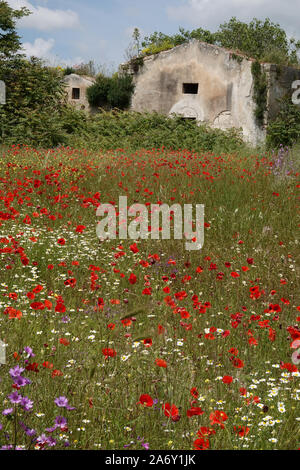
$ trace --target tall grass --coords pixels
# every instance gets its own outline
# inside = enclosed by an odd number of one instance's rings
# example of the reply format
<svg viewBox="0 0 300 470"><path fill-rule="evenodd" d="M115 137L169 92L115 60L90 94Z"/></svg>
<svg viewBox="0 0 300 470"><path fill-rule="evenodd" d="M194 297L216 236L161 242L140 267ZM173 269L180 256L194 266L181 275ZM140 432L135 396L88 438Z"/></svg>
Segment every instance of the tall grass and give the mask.
<svg viewBox="0 0 300 470"><path fill-rule="evenodd" d="M0 338L7 343L7 363L0 368L2 410L9 410L1 419L0 442L2 446L27 448L118 449L190 449L207 445L212 449L294 449L298 447L299 415L299 372L292 362L291 335L297 336L299 317L299 247L296 234L297 178L292 172L283 179L274 174L272 163L266 154L197 152L184 150L168 151L163 149L123 151L130 138L128 128L137 130L131 142L144 141L149 121L143 116L138 127L132 116L126 116L127 127L120 136L123 116L110 119L116 126L104 124L99 138L123 142L119 149L104 153L67 148L45 151L17 147L6 151L0 162L1 190L0 265ZM136 240L138 252L132 246L133 240L99 241L96 235L96 209L99 203L118 203L119 195L128 196L128 203L205 204L205 241L202 251L185 251L183 240ZM21 404L11 402L13 380L9 372L17 365L26 368L22 374L33 382L17 391L33 401L32 410L26 412ZM56 406L55 399L65 396L74 410ZM58 415L66 418L68 424L49 431ZM140 403L142 394L147 394L154 400L149 407ZM164 412L166 403L173 405L173 417ZM193 137L194 128L188 127L186 142ZM165 360L166 367L157 366L157 359ZM128 282L132 273L137 277L136 283ZM115 351L109 357L105 347ZM13 318L18 310L21 319ZM105 129L110 129L111 135L105 135Z"/></svg>

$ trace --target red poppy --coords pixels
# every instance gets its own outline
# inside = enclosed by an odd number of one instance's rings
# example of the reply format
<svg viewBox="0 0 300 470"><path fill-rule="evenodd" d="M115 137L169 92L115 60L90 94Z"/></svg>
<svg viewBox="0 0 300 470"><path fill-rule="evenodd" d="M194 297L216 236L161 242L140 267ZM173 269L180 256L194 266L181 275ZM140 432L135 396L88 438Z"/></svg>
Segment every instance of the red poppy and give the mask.
<svg viewBox="0 0 300 470"><path fill-rule="evenodd" d="M225 384L229 384L233 382L233 377L231 376L225 376L222 378L222 382Z"/></svg>
<svg viewBox="0 0 300 470"><path fill-rule="evenodd" d="M145 288L142 293L144 295L152 295L152 289L150 288Z"/></svg>
<svg viewBox="0 0 300 470"><path fill-rule="evenodd" d="M179 413L178 409L174 404L170 405L169 403L166 403L162 405L162 408L166 417L173 419L171 420L176 421L178 420Z"/></svg>
<svg viewBox="0 0 300 470"><path fill-rule="evenodd" d="M135 274L131 273L129 279L130 284L134 285L137 281L137 278Z"/></svg>
<svg viewBox="0 0 300 470"><path fill-rule="evenodd" d="M55 369L55 371L54 369L51 375L52 378L60 376L63 376L63 373L59 370Z"/></svg>
<svg viewBox="0 0 300 470"><path fill-rule="evenodd" d="M213 428L205 427L201 427L197 433L198 436L201 437L210 437L208 436L212 435L216 434L216 432Z"/></svg>
<svg viewBox="0 0 300 470"><path fill-rule="evenodd" d="M56 307L55 308L55 312L62 313L64 313L66 310L66 308L63 302L61 301L57 301Z"/></svg>
<svg viewBox="0 0 300 470"><path fill-rule="evenodd" d="M244 363L241 359L237 358L233 358L232 361L233 366L237 368L242 368L244 367Z"/></svg>
<svg viewBox="0 0 300 470"><path fill-rule="evenodd" d="M76 232L78 233L82 233L86 227L87 226L82 225L78 225L76 228Z"/></svg>
<svg viewBox="0 0 300 470"><path fill-rule="evenodd" d="M200 438L194 441L193 445L196 451L197 450L207 450L209 447L209 441L208 439Z"/></svg>
<svg viewBox="0 0 300 470"><path fill-rule="evenodd" d="M235 425L234 428L234 430L236 434L238 434L242 439L242 437L247 436L250 430L250 428L246 426L238 426L238 429Z"/></svg>
<svg viewBox="0 0 300 470"><path fill-rule="evenodd" d="M196 387L193 387L190 391L190 392L193 397L197 399L199 397L199 393Z"/></svg>
<svg viewBox="0 0 300 470"><path fill-rule="evenodd" d="M199 407L191 407L191 408L187 410L187 415L189 418L193 416L198 416L204 414L204 411Z"/></svg>
<svg viewBox="0 0 300 470"><path fill-rule="evenodd" d="M165 361L162 359L156 359L155 361L156 365L160 367L167 368L167 364L166 361Z"/></svg>
<svg viewBox="0 0 300 470"><path fill-rule="evenodd" d="M138 250L137 246L135 242L134 244L130 245L130 249L133 253L137 253L139 252L139 248Z"/></svg>
<svg viewBox="0 0 300 470"><path fill-rule="evenodd" d="M102 353L105 357L106 360L109 357L115 357L117 353L116 352L114 349L110 348L104 348L103 350L102 348Z"/></svg>
<svg viewBox="0 0 300 470"><path fill-rule="evenodd" d="M32 371L37 373L39 372L38 367L39 364L37 363L30 363L24 368L28 371Z"/></svg>
<svg viewBox="0 0 300 470"><path fill-rule="evenodd" d="M9 315L9 319L15 319L13 318L21 319L22 315L21 311L16 309L12 307L8 307L3 311L4 315Z"/></svg>
<svg viewBox="0 0 300 470"><path fill-rule="evenodd" d="M66 339L64 338L60 338L59 342L61 342L59 343L65 345L63 346L67 346L71 343Z"/></svg>
<svg viewBox="0 0 300 470"><path fill-rule="evenodd" d="M210 414L210 424L212 425L216 424L220 425L221 429L224 429L224 424L223 424L228 418L227 414L223 411L217 410Z"/></svg>
<svg viewBox="0 0 300 470"><path fill-rule="evenodd" d="M150 395L146 394L142 394L140 397L138 404L140 404L148 407L152 407L153 405L153 400Z"/></svg>

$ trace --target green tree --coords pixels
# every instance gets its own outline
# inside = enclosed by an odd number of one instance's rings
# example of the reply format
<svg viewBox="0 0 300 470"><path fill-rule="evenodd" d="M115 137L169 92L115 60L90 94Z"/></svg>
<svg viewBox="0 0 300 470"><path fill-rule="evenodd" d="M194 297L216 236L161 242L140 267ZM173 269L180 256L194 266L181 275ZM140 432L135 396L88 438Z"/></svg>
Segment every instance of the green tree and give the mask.
<svg viewBox="0 0 300 470"><path fill-rule="evenodd" d="M281 28L279 24L274 23L268 18L262 21L255 18L248 23L240 21L235 16L227 22L220 25L218 30L214 33L200 28L189 31L179 27L179 33L172 35L167 35L157 31L143 39L142 44L144 55L153 54L176 46L187 42L194 39L238 51L248 56L258 60L280 64L286 64L297 65L299 62L297 54L300 49L300 41L297 41L293 38L288 38L286 32Z"/></svg>
<svg viewBox="0 0 300 470"><path fill-rule="evenodd" d="M8 61L4 61L0 67L0 80L4 81L6 85L6 104L0 107L0 127L2 142L9 143L23 143L44 146L52 146L62 142L64 133L62 123L63 112L66 107L64 103L64 95L65 93L61 73L56 69L44 66L41 60L33 58L28 61L23 58L15 59L12 67L12 60Z"/></svg>
<svg viewBox="0 0 300 470"><path fill-rule="evenodd" d="M108 102L111 108L116 108L122 110L127 109L130 104L132 94L134 90L134 86L132 81L132 77L128 75L120 75L122 76L115 75L110 82L110 86L107 97L108 98Z"/></svg>
<svg viewBox="0 0 300 470"><path fill-rule="evenodd" d="M110 86L111 78L106 76L103 74L99 74L96 79L95 83L87 89L87 97L90 105L95 107L108 108L108 98L107 98Z"/></svg>
<svg viewBox="0 0 300 470"><path fill-rule="evenodd" d="M288 39L286 32L281 28L279 24L273 23L268 17L263 21L254 18L249 24L238 20L235 16L226 23L220 25L219 29L215 34L215 39L216 43L223 47L238 50L252 57L265 62L272 53L273 61L288 63L298 63L297 52L300 48L300 42L296 42L293 38Z"/></svg>
<svg viewBox="0 0 300 470"><path fill-rule="evenodd" d="M16 31L16 21L21 18L30 14L29 10L27 8L23 8L16 10L10 7L6 1L0 0L0 59L6 58L10 58L20 50L21 46L20 38Z"/></svg>
<svg viewBox="0 0 300 470"><path fill-rule="evenodd" d="M102 74L99 74L96 79L96 83L87 89L87 96L91 106L100 107L107 109L116 108L121 109L125 109L129 107L131 98L134 88L132 81L132 77L128 75L122 75L114 74L113 77L108 77Z"/></svg>

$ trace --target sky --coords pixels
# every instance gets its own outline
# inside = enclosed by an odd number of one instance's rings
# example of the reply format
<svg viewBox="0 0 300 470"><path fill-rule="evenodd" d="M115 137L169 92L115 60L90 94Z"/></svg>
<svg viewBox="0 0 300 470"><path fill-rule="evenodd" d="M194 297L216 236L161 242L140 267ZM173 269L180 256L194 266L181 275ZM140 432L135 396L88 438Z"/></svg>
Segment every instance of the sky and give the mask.
<svg viewBox="0 0 300 470"><path fill-rule="evenodd" d="M33 14L18 21L17 29L22 39L23 49L27 56L33 55L44 59L52 65L73 66L93 60L100 69L110 71L116 70L119 64L126 61L126 51L132 40L132 34L135 27L139 28L142 36L146 36L157 30L167 34L175 34L180 26L189 30L199 27L215 31L221 23L228 21L233 16L246 22L255 17L261 19L269 18L283 27L290 36L300 39L300 0L6 0L15 9L25 5Z"/></svg>

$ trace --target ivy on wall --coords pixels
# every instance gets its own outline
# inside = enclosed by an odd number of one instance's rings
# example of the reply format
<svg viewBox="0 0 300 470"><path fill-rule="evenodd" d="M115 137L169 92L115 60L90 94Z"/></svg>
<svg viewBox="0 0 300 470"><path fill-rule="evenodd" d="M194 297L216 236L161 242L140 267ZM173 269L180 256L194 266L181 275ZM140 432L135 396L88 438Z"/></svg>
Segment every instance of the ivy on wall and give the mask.
<svg viewBox="0 0 300 470"><path fill-rule="evenodd" d="M256 105L255 112L254 112L257 123L261 128L264 123L264 115L266 110L267 100L267 80L266 73L262 70L262 66L258 61L252 62L251 70L253 78L254 84L254 98Z"/></svg>

